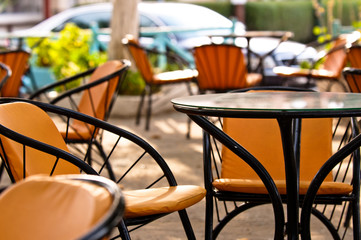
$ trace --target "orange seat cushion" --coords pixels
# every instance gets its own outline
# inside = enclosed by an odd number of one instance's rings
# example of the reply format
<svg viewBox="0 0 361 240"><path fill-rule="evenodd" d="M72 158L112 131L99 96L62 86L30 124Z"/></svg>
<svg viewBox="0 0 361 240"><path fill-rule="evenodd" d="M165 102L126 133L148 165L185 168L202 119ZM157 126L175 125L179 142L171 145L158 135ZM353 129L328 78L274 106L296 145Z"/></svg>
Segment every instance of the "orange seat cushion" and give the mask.
<svg viewBox="0 0 361 240"><path fill-rule="evenodd" d="M51 239L55 240L76 239L83 235L93 227L110 207L112 199L109 193L106 189L87 182L67 180L57 181L56 178L37 176L32 176L11 186L0 195L0 230L2 239L11 239L15 240L19 239Z"/></svg>
<svg viewBox="0 0 361 240"><path fill-rule="evenodd" d="M261 180L241 179L217 179L213 182L213 186L217 189L221 191L226 191L246 193L259 194L268 194L268 192ZM345 183L325 181L321 186L317 193L317 194L321 195L328 194L348 194L352 192L352 186ZM283 180L275 180L276 186L280 194L287 194L286 187L286 182ZM300 181L299 186L299 192L301 195L305 195L310 184L310 181Z"/></svg>
<svg viewBox="0 0 361 240"><path fill-rule="evenodd" d="M187 185L180 185L180 186L135 190L123 191L125 199L126 205L125 214L125 218L131 218L150 215L156 214L169 213L181 210L191 206L203 199L206 193L205 189L199 186Z"/></svg>

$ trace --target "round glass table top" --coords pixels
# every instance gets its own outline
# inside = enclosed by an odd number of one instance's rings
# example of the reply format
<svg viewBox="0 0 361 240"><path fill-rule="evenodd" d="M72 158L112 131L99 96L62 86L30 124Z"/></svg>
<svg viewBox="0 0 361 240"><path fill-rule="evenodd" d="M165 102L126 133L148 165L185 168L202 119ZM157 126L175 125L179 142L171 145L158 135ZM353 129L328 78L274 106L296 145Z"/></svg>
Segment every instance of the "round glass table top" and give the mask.
<svg viewBox="0 0 361 240"><path fill-rule="evenodd" d="M202 110L206 112L216 110L220 112L223 111L243 111L252 112L252 111L265 113L270 112L290 112L288 113L297 112L310 113L319 112L354 112L360 114L361 110L361 94L355 93L320 92L243 92L241 93L207 94L182 97L171 100L174 106L177 110L182 109L199 111Z"/></svg>

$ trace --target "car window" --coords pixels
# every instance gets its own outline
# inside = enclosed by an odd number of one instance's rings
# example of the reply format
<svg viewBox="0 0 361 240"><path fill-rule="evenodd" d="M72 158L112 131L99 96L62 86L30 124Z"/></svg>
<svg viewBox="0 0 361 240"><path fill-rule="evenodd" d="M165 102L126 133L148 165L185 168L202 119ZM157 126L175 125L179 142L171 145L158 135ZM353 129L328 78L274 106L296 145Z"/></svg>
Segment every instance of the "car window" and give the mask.
<svg viewBox="0 0 361 240"><path fill-rule="evenodd" d="M53 30L54 32L58 32L62 30L68 22L69 23L73 23L77 25L79 27L83 29L89 29L91 25L91 24L95 23L97 24L99 28L109 28L111 16L111 12L99 12L95 13L83 14L72 18L68 20L54 29Z"/></svg>

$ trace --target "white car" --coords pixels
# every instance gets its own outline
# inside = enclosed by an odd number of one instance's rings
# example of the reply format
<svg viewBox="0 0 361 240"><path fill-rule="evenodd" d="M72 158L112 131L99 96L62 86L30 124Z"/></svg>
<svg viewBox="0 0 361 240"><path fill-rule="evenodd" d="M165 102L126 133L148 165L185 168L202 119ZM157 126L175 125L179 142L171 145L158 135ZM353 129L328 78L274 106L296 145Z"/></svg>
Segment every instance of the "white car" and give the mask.
<svg viewBox="0 0 361 240"><path fill-rule="evenodd" d="M212 10L198 5L184 3L164 2L140 2L138 6L140 25L140 30L141 42L149 44L149 35L144 30L150 27L167 27L187 29L194 29L190 31L176 31L168 34L169 41L183 51L188 51L196 46L210 41L209 36L216 35L224 35L232 33L241 34L245 32L245 27L243 23L238 21L234 22ZM81 6L72 8L59 13L49 18L29 29L23 30L21 32L34 33L42 33L59 32L64 28L65 24L71 22L84 29L89 29L95 23L101 29L110 29L110 23L112 11L113 3L101 3ZM283 64L302 52L298 57L299 60L308 59L312 59L317 53L315 49L293 41L285 41L275 50L271 56L264 61L264 66L266 70L266 74L272 74L270 70L275 66ZM277 46L279 39L275 38L253 38L250 43L250 49L260 55L262 55ZM99 40L106 43L109 42L109 35L99 35ZM239 41L244 48L245 41Z"/></svg>

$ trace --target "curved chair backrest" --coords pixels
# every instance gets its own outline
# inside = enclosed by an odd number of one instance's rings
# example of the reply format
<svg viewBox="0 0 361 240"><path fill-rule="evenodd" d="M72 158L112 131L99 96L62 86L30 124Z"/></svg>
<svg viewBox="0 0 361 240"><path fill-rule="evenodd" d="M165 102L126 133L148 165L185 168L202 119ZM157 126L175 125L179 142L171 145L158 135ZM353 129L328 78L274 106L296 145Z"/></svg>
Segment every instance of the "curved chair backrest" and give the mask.
<svg viewBox="0 0 361 240"><path fill-rule="evenodd" d="M96 69L91 76L89 80L88 84L95 82L113 74L120 71L124 71L114 76L109 80L90 88L83 92L82 96L79 103L77 107L77 111L85 114L102 120L106 120L111 110L112 105L117 95L117 91L125 74L125 70L130 66L123 62L116 60L112 60L114 61L109 61L98 67ZM92 134L93 129L81 122L75 120L72 124L72 128L75 132L82 133L86 135Z"/></svg>
<svg viewBox="0 0 361 240"><path fill-rule="evenodd" d="M134 60L137 67L143 78L147 83L151 83L153 79L154 75L151 64L150 63L147 54L145 50L140 44L138 40L136 39L131 35L126 35L126 36L123 40L123 44L127 45L128 48Z"/></svg>
<svg viewBox="0 0 361 240"><path fill-rule="evenodd" d="M1 97L18 97L20 89L22 82L22 77L25 73L28 68L28 61L30 57L30 53L23 50L15 50L13 51L0 52L0 61L8 66L12 70L12 74L9 78L5 84L1 89Z"/></svg>
<svg viewBox="0 0 361 240"><path fill-rule="evenodd" d="M109 80L103 83L91 88L83 94L79 103L78 107L78 111L85 114L101 119L105 118L106 111L110 106L112 102L112 99L122 78L116 75ZM114 60L113 61L109 61L98 67L96 69L91 76L88 83L91 83L108 76L128 66L120 61Z"/></svg>
<svg viewBox="0 0 361 240"><path fill-rule="evenodd" d="M343 71L343 75L349 87L351 92L356 93L361 93L361 68L345 68Z"/></svg>
<svg viewBox="0 0 361 240"><path fill-rule="evenodd" d="M355 68L361 68L361 45L354 45L349 48L347 52L347 57L350 64L350 67Z"/></svg>
<svg viewBox="0 0 361 240"><path fill-rule="evenodd" d="M107 219L106 215L115 210L119 211L115 216L118 222L124 208L124 204L116 192L109 192L117 189L115 184L98 176L84 177L76 175L52 177L44 176L32 176L10 186L0 196L0 208L2 213L0 217L0 231L4 239L68 239L104 239L109 233L109 229L105 230L102 228L111 228L115 226L104 226L100 229L95 226ZM97 233L93 232L89 238L89 234L95 228L97 228ZM106 224L115 224L112 220ZM118 207L120 201L122 205L121 208ZM101 231L100 236L96 235Z"/></svg>
<svg viewBox="0 0 361 240"><path fill-rule="evenodd" d="M268 119L235 119L225 118L223 127L224 131L243 146L260 161L270 174L274 180L285 180L283 153L281 138L277 121ZM324 162L332 155L332 119L302 119L301 136L300 163L300 181L311 181ZM243 161L231 152L228 148L224 148L222 154L222 178L230 178L256 180L259 179L258 175ZM332 182L332 175L327 179Z"/></svg>
<svg viewBox="0 0 361 240"><path fill-rule="evenodd" d="M51 118L41 109L31 104L18 102L18 103L0 104L0 123L17 132L42 142L44 142L68 152L69 151L63 138ZM46 153L30 148L26 148L26 156L23 156L23 146L1 135L0 136L2 147L0 150L1 156L8 156L3 160L7 162L15 181L21 180L27 176L39 174L51 173L53 170L53 175L66 174L79 174L80 172L78 168L66 161L56 159L55 157ZM53 169L55 161L58 161L55 169ZM24 157L26 157L26 164L24 164Z"/></svg>
<svg viewBox="0 0 361 240"><path fill-rule="evenodd" d="M238 89L247 87L246 79L248 74L247 71L244 55L241 48L234 45L218 44L211 44L209 45L203 45L194 48L194 56L196 68L198 71L198 75L197 79L200 90L212 90L225 91L233 89Z"/></svg>
<svg viewBox="0 0 361 240"><path fill-rule="evenodd" d="M322 69L337 73L341 76L342 72L342 70L346 64L347 58L346 50L345 46L347 42L347 38L341 36L335 40L331 49L327 54L325 57L323 65L322 64Z"/></svg>

